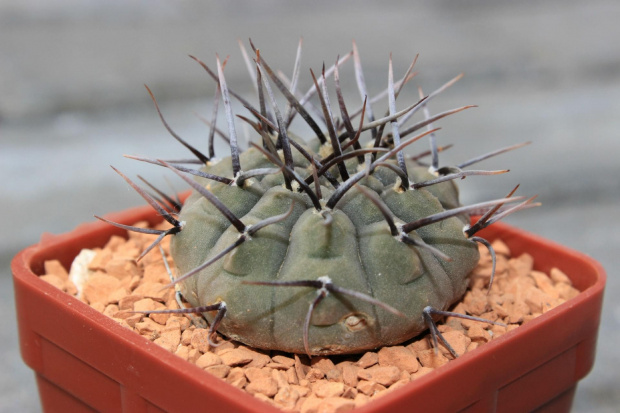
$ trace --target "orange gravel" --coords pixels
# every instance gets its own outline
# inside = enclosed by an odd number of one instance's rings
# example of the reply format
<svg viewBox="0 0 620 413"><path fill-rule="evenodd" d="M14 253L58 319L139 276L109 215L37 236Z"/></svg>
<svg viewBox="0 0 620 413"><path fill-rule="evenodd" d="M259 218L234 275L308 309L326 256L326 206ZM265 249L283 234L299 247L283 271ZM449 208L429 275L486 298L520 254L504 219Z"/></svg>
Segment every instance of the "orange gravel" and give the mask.
<svg viewBox="0 0 620 413"><path fill-rule="evenodd" d="M153 236L130 232L128 240L113 236L104 248L84 253L82 268L76 260L69 274L58 261L47 261L42 279L72 295L128 328L234 386L244 390L258 398L285 411L309 413L314 412L341 412L351 410L400 387L450 361L454 358L442 344L435 353L428 333L405 343L354 356L314 357L254 349L218 337L219 346L212 349L207 339L207 329L196 327L205 323L195 316L168 314L138 314L130 312L169 308L178 308L173 289L161 290L170 281L158 249L149 252L138 264L135 260L142 250L152 242ZM512 330L577 295L579 291L572 287L569 278L558 269L553 269L547 274L533 270L533 259L527 253L513 259L507 246L500 240L492 243L497 255L496 275L491 291L487 292L491 269L491 259L486 248L481 246L481 264L472 272L470 287L463 299L450 310L505 323L506 327L449 317L439 325L439 329L458 354L462 355ZM164 239L162 245L172 268L174 263L168 253L169 239Z"/></svg>

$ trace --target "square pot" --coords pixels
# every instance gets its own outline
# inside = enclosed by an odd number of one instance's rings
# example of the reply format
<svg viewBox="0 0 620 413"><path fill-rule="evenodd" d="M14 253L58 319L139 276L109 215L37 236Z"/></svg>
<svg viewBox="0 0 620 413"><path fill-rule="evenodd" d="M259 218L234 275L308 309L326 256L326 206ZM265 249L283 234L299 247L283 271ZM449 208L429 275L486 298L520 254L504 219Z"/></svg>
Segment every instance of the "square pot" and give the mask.
<svg viewBox="0 0 620 413"><path fill-rule="evenodd" d="M275 408L232 386L174 355L40 279L46 260L57 259L67 268L82 248L102 247L112 235L124 235L124 231L100 222L82 225L67 234L55 235L44 234L39 243L23 250L12 261L21 352L26 364L35 371L43 409L47 411L115 411L138 412L176 411L257 412L281 412ZM490 240L501 238L516 256L526 252L533 256L536 270L547 272L556 266L569 277L581 294L528 323L356 410L360 413L380 412L445 411L529 411L540 408L545 411L569 411L577 382L587 374L593 365L606 275L599 263L584 255L499 222L484 230L480 235ZM153 225L160 220L149 206L108 215L108 219L127 225L145 219Z"/></svg>

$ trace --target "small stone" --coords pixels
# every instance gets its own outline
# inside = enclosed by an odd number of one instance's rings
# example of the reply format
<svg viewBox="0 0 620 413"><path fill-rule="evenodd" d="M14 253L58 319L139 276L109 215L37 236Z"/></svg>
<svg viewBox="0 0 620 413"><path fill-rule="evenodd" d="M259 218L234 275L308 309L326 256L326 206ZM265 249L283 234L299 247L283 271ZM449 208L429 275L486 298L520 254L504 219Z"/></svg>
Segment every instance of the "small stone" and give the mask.
<svg viewBox="0 0 620 413"><path fill-rule="evenodd" d="M373 396L379 392L385 390L385 387L373 381L361 380L356 387L358 391L368 396Z"/></svg>
<svg viewBox="0 0 620 413"><path fill-rule="evenodd" d="M365 394L361 392L358 392L355 397L354 399L355 407L357 408L361 408L371 400L370 397Z"/></svg>
<svg viewBox="0 0 620 413"><path fill-rule="evenodd" d="M160 332L160 337L153 341L170 352L175 352L178 347L180 343L181 333L180 329L169 328L165 328Z"/></svg>
<svg viewBox="0 0 620 413"><path fill-rule="evenodd" d="M311 368L309 372L306 374L305 379L311 382L315 382L315 381L323 379L325 375L322 370L315 368Z"/></svg>
<svg viewBox="0 0 620 413"><path fill-rule="evenodd" d="M542 313L543 304L547 299L549 297L540 290L532 288L525 293L524 301L529 307L531 313Z"/></svg>
<svg viewBox="0 0 620 413"><path fill-rule="evenodd" d="M405 380L410 381L411 374L406 371L402 370L401 369L400 379L398 380Z"/></svg>
<svg viewBox="0 0 620 413"><path fill-rule="evenodd" d="M406 346L409 350L417 354L418 351L422 351L427 350L431 348L430 341L425 337L424 337Z"/></svg>
<svg viewBox="0 0 620 413"><path fill-rule="evenodd" d="M492 310L501 318L504 318L508 316L509 314L508 310L503 306L495 303L494 302L491 306Z"/></svg>
<svg viewBox="0 0 620 413"><path fill-rule="evenodd" d="M451 331L453 331L453 329L450 325L443 323L445 324L441 324L437 325L438 331L441 333L445 333Z"/></svg>
<svg viewBox="0 0 620 413"><path fill-rule="evenodd" d="M91 308L92 308L99 312L103 312L105 307L105 306L103 303L99 302L94 302L90 304Z"/></svg>
<svg viewBox="0 0 620 413"><path fill-rule="evenodd" d="M272 360L277 363L284 365L288 368L295 366L295 362L294 358L288 357L281 355L276 355L272 357Z"/></svg>
<svg viewBox="0 0 620 413"><path fill-rule="evenodd" d="M195 364L198 359L202 354L200 351L194 348L190 348L188 354L188 361Z"/></svg>
<svg viewBox="0 0 620 413"><path fill-rule="evenodd" d="M207 353L210 349L210 345L208 339L208 329L194 329L190 343L192 347L196 349L202 353Z"/></svg>
<svg viewBox="0 0 620 413"><path fill-rule="evenodd" d="M224 353L220 356L223 363L229 366L237 366L246 364L253 360L252 355L249 351L242 348L236 348Z"/></svg>
<svg viewBox="0 0 620 413"><path fill-rule="evenodd" d="M129 291L133 291L140 285L141 277L137 276L135 276L128 279L124 279L126 280L122 281L124 287L128 289Z"/></svg>
<svg viewBox="0 0 620 413"><path fill-rule="evenodd" d="M479 325L473 325L468 331L468 337L473 341L479 341L488 342L491 338L487 330L486 330Z"/></svg>
<svg viewBox="0 0 620 413"><path fill-rule="evenodd" d="M497 255L501 255L505 257L509 257L511 253L509 247L502 241L498 239L494 241L491 244L496 254Z"/></svg>
<svg viewBox="0 0 620 413"><path fill-rule="evenodd" d="M113 235L108 241L105 246L104 249L108 249L114 251L116 251L118 247L126 242L126 239L122 237L117 235Z"/></svg>
<svg viewBox="0 0 620 413"><path fill-rule="evenodd" d="M113 320L117 322L117 323L123 327L135 332L134 328L127 323L126 320L122 319L113 318Z"/></svg>
<svg viewBox="0 0 620 413"><path fill-rule="evenodd" d="M287 366L277 363L276 363L272 361L272 362L267 363L264 367L266 367L279 370L287 370Z"/></svg>
<svg viewBox="0 0 620 413"><path fill-rule="evenodd" d="M299 393L302 398L311 394L310 388L306 386L296 385L291 385L292 388L297 389L295 390Z"/></svg>
<svg viewBox="0 0 620 413"><path fill-rule="evenodd" d="M530 276L535 280L537 287L541 289L542 291L553 299L559 298L559 292L555 289L552 281L545 273L537 271L531 271Z"/></svg>
<svg viewBox="0 0 620 413"><path fill-rule="evenodd" d="M471 338L464 334L458 331L450 331L442 334L443 336L457 354L458 355L462 355L466 353L468 347L472 340ZM448 349L442 345L440 347L441 351L445 354L449 354Z"/></svg>
<svg viewBox="0 0 620 413"><path fill-rule="evenodd" d="M370 381L372 378L372 374L366 369L359 369L357 373L358 377L359 380L363 380Z"/></svg>
<svg viewBox="0 0 620 413"><path fill-rule="evenodd" d="M182 344L186 346L189 346L191 343L192 335L193 337L193 331L195 330L187 329L182 332L181 343Z"/></svg>
<svg viewBox="0 0 620 413"><path fill-rule="evenodd" d="M576 289L570 285L565 283L558 283L555 287L558 291L560 297L565 300L569 300L579 295L580 291Z"/></svg>
<svg viewBox="0 0 620 413"><path fill-rule="evenodd" d="M414 373L418 370L419 366L415 353L403 346L394 346L390 347L385 347L378 351L378 362L380 366L395 366L410 373Z"/></svg>
<svg viewBox="0 0 620 413"><path fill-rule="evenodd" d="M227 378L226 377L229 372L231 368L229 366L223 365L216 365L205 368L205 371L221 379Z"/></svg>
<svg viewBox="0 0 620 413"><path fill-rule="evenodd" d="M88 265L97 253L93 250L87 249L82 249L72 262L69 274L69 278L78 289L77 298L83 300L83 289L89 280L93 273L93 272L87 269Z"/></svg>
<svg viewBox="0 0 620 413"><path fill-rule="evenodd" d="M362 368L357 365L352 363L342 365L342 376L344 384L351 387L356 387L358 382L358 371Z"/></svg>
<svg viewBox="0 0 620 413"><path fill-rule="evenodd" d="M215 342L219 345L213 349L214 352L219 355L223 354L236 348L238 347L231 341L222 341L218 339L219 340ZM203 330L208 331L207 329L203 329Z"/></svg>
<svg viewBox="0 0 620 413"><path fill-rule="evenodd" d="M296 389L291 386L286 386L280 388L277 393L274 397L274 401L278 407L284 410L292 410L295 408L296 404L300 397L299 393Z"/></svg>
<svg viewBox="0 0 620 413"><path fill-rule="evenodd" d="M306 400L306 397L300 396L295 405L295 406L292 411L295 412L301 412L302 408L303 405Z"/></svg>
<svg viewBox="0 0 620 413"><path fill-rule="evenodd" d="M180 345L174 353L176 355L187 361L189 360L189 349L187 346L181 345Z"/></svg>
<svg viewBox="0 0 620 413"><path fill-rule="evenodd" d="M105 271L105 267L110 260L111 260L113 256L112 252L108 249L95 249L96 253L95 255L88 265L88 269L92 271Z"/></svg>
<svg viewBox="0 0 620 413"><path fill-rule="evenodd" d="M161 308L164 306L160 304L162 303L157 303L153 300L149 298L144 298L140 300L135 302L133 306L133 310L135 311L144 312Z"/></svg>
<svg viewBox="0 0 620 413"><path fill-rule="evenodd" d="M294 367L292 367L287 370L286 371L287 380L289 384L299 384L299 380L298 379L297 374Z"/></svg>
<svg viewBox="0 0 620 413"><path fill-rule="evenodd" d="M311 395L310 397L306 398L301 407L300 412L301 413L319 413L319 409L321 405L323 400L317 397L318 396Z"/></svg>
<svg viewBox="0 0 620 413"><path fill-rule="evenodd" d="M264 367L271 362L271 357L267 354L261 350L259 350L244 346L240 346L239 348L244 349L251 358L251 361L245 367L256 367L260 368Z"/></svg>
<svg viewBox="0 0 620 413"><path fill-rule="evenodd" d="M489 311L480 315L483 320L487 320L493 322L497 321L499 317L493 311ZM481 325L489 326L493 324L485 322L484 322L480 322L483 324Z"/></svg>
<svg viewBox="0 0 620 413"><path fill-rule="evenodd" d="M117 250L115 255L117 259L130 260L135 260L139 255L142 252L132 240L130 240L123 244L118 246ZM130 236L135 233L131 232L129 234Z"/></svg>
<svg viewBox="0 0 620 413"><path fill-rule="evenodd" d="M223 364L223 362L221 358L215 354L210 352L206 352L197 359L195 364L199 367L203 369L213 366Z"/></svg>
<svg viewBox="0 0 620 413"><path fill-rule="evenodd" d="M507 332L507 328L506 326L496 325L492 325L490 328L491 331L493 335L493 339L494 339L506 333Z"/></svg>
<svg viewBox="0 0 620 413"><path fill-rule="evenodd" d="M348 386L345 386L343 393L341 396L341 397L349 399L355 399L358 393L358 391L356 388Z"/></svg>
<svg viewBox="0 0 620 413"><path fill-rule="evenodd" d="M333 368L327 372L325 376L326 380L334 382L343 382L342 373L341 371L336 368Z"/></svg>
<svg viewBox="0 0 620 413"><path fill-rule="evenodd" d="M362 368L367 368L373 365L378 363L378 357L377 353L371 352L367 352L358 360L357 365Z"/></svg>
<svg viewBox="0 0 620 413"><path fill-rule="evenodd" d="M263 370L263 369L252 367L245 370L245 374L249 382L245 388L250 394L260 393L266 396L271 397L275 396L278 390L277 382L271 377L270 369Z"/></svg>
<svg viewBox="0 0 620 413"><path fill-rule="evenodd" d="M113 292L121 287L119 280L106 274L100 273L94 273L88 277L88 282L83 287L82 293L84 298L90 303L98 302L106 305L110 303L108 296Z"/></svg>
<svg viewBox="0 0 620 413"><path fill-rule="evenodd" d="M434 370L434 368L422 366L416 373L412 374L410 380L414 380Z"/></svg>
<svg viewBox="0 0 620 413"><path fill-rule="evenodd" d="M144 270L143 277L143 282L150 282L155 283L166 284L170 282L165 266L161 258L144 266Z"/></svg>
<svg viewBox="0 0 620 413"><path fill-rule="evenodd" d="M114 304L110 304L106 306L102 313L107 316L112 318L116 314L118 313L118 306Z"/></svg>
<svg viewBox="0 0 620 413"><path fill-rule="evenodd" d="M487 311L488 299L485 293L480 290L475 290L467 292L463 300L464 305L467 312L472 315L479 316L483 313Z"/></svg>
<svg viewBox="0 0 620 413"><path fill-rule="evenodd" d="M170 314L164 314L154 313L146 314L145 312L156 310L160 310L165 309L164 305L149 298L145 298L135 302L134 305L134 311L142 312L151 319L156 322L160 324L165 325L167 321L170 317Z"/></svg>
<svg viewBox="0 0 620 413"><path fill-rule="evenodd" d="M171 291L174 295L174 290L165 288L165 284L161 283L141 283L132 293L142 295L145 297L150 298L163 303L167 300L167 296Z"/></svg>
<svg viewBox="0 0 620 413"><path fill-rule="evenodd" d="M277 407L279 406L277 406L272 398L260 393L255 393L253 396L259 400L260 400L272 406Z"/></svg>
<svg viewBox="0 0 620 413"><path fill-rule="evenodd" d="M49 260L44 262L44 268L45 274L50 275L55 275L60 279L64 281L68 280L69 276L67 271L61 263L57 260Z"/></svg>
<svg viewBox="0 0 620 413"><path fill-rule="evenodd" d="M306 374L310 371L310 367L309 366L302 363L301 359L298 354L294 354L295 366L296 374L297 372L298 381L301 382L301 380L305 379Z"/></svg>
<svg viewBox="0 0 620 413"><path fill-rule="evenodd" d="M271 370L271 374L272 378L277 382L278 388L281 388L289 385L287 377L285 372L280 370L272 369Z"/></svg>
<svg viewBox="0 0 620 413"><path fill-rule="evenodd" d="M173 297L165 302L164 305L169 309L173 309L175 310L180 308L176 299L176 297ZM193 317L196 314L192 314Z"/></svg>
<svg viewBox="0 0 620 413"><path fill-rule="evenodd" d="M77 296L78 291L77 288L70 279L67 279L64 284L63 289L66 293L72 296Z"/></svg>
<svg viewBox="0 0 620 413"><path fill-rule="evenodd" d="M129 325L133 328L135 328L136 324L142 321L143 317L144 318L142 314L137 314L125 313L119 311L116 315L117 318L120 314L121 316L120 318L124 319L127 323ZM128 314L130 315L126 317L124 316Z"/></svg>
<svg viewBox="0 0 620 413"><path fill-rule="evenodd" d="M335 365L334 364L329 358L321 356L317 357L313 357L311 360L311 367L314 368L321 370L324 374L327 374L330 370L335 369Z"/></svg>
<svg viewBox="0 0 620 413"><path fill-rule="evenodd" d="M177 328L182 332L186 330L190 325L190 322L186 317L177 315L173 315L171 314L167 321L165 322L166 327L172 327Z"/></svg>
<svg viewBox="0 0 620 413"><path fill-rule="evenodd" d="M535 312L537 313L533 313L524 317L523 322L523 324L525 324L531 321L541 315L543 313L541 313Z"/></svg>
<svg viewBox="0 0 620 413"><path fill-rule="evenodd" d="M445 320L445 324L448 325L454 329L463 331L464 327L462 323L462 318L454 316L448 316ZM459 314L465 314L466 312L465 306L461 301L450 311ZM412 348L408 347L410 350Z"/></svg>
<svg viewBox="0 0 620 413"><path fill-rule="evenodd" d="M108 302L111 303L118 303L121 299L129 294L129 290L123 286L121 286L121 287L111 292L108 296Z"/></svg>
<svg viewBox="0 0 620 413"><path fill-rule="evenodd" d="M410 382L410 380L408 376L406 379L400 379L391 385L386 390L384 393L384 394L388 394L386 393L391 392L403 387L404 386Z"/></svg>
<svg viewBox="0 0 620 413"><path fill-rule="evenodd" d="M245 370L240 367L235 367L231 369L226 378L226 381L230 384L240 389L243 389L247 383L247 379L245 375Z"/></svg>
<svg viewBox="0 0 620 413"><path fill-rule="evenodd" d="M521 275L522 274L528 274L533 268L533 260L532 256L526 253L524 253L517 258L511 258L508 263L508 267L509 277L513 278Z"/></svg>
<svg viewBox="0 0 620 413"><path fill-rule="evenodd" d="M134 259L122 258L111 258L105 265L105 272L110 276L114 277L119 280L130 278L134 276L140 276L142 271L138 268Z"/></svg>
<svg viewBox="0 0 620 413"><path fill-rule="evenodd" d="M449 361L440 351L436 353L434 349L431 349L418 352L417 355L421 365L424 367L428 367L435 368L439 367L445 364Z"/></svg>
<svg viewBox="0 0 620 413"><path fill-rule="evenodd" d="M145 298L145 296L132 294L133 295L128 295L122 298L118 301L119 310L134 310L134 305L136 302L141 300Z"/></svg>
<svg viewBox="0 0 620 413"><path fill-rule="evenodd" d="M329 412L338 413L352 411L355 407L355 402L352 400L340 397L333 397L329 398L323 399L319 412L321 413L325 412L325 413Z"/></svg>
<svg viewBox="0 0 620 413"><path fill-rule="evenodd" d="M148 318L144 318L143 321L136 323L135 327L140 334L147 337L152 341L159 337L163 328L164 327Z"/></svg>
<svg viewBox="0 0 620 413"><path fill-rule="evenodd" d="M560 283L571 284L571 281L569 277L563 272L559 269L555 267L550 270L550 274L549 275L551 279L555 284Z"/></svg>
<svg viewBox="0 0 620 413"><path fill-rule="evenodd" d="M558 300L548 301L543 301L542 304L541 312L544 313L545 313L554 308L558 305L560 304L559 299Z"/></svg>
<svg viewBox="0 0 620 413"><path fill-rule="evenodd" d="M344 391L344 383L332 382L321 380L313 383L312 388L313 393L320 398L337 397L341 396Z"/></svg>
<svg viewBox="0 0 620 413"><path fill-rule="evenodd" d="M358 374L358 378L363 371L364 371L370 374L370 380L382 385L388 387L400 379L400 369L395 366L380 366L376 365L362 371L361 369Z"/></svg>
<svg viewBox="0 0 620 413"><path fill-rule="evenodd" d="M309 396L304 402L301 407L300 413L338 413L352 411L355 407L355 403L353 400L337 397L322 399L313 396Z"/></svg>
<svg viewBox="0 0 620 413"><path fill-rule="evenodd" d="M496 270L495 277L500 277L509 275L508 274L508 256L498 255L497 254L496 261Z"/></svg>
<svg viewBox="0 0 620 413"><path fill-rule="evenodd" d="M523 322L524 318L531 313L530 307L526 303L522 301L517 300L509 306L509 313L507 321L510 324L515 324Z"/></svg>

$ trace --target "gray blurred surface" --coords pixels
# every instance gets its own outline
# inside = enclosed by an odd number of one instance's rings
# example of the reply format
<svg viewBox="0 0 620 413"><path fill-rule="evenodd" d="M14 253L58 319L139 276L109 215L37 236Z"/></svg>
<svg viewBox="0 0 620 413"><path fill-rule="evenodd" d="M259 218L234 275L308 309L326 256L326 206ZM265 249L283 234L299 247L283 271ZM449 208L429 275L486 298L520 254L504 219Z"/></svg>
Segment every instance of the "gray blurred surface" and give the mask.
<svg viewBox="0 0 620 413"><path fill-rule="evenodd" d="M309 87L308 66L319 72L323 60L328 65L350 50L352 38L358 42L371 95L386 87L388 52L393 52L396 77L402 74L417 52L419 76L399 99L401 105L416 98L418 85L427 93L462 71L467 76L430 105L433 113L470 103L480 106L438 123L440 144L455 143L456 148L441 155L444 163L458 162L493 149L531 139L535 143L514 153L484 162L481 168L511 168L511 174L495 177L470 177L464 183L465 203L501 196L518 182L522 194L540 194L541 208L516 215L508 222L591 255L603 264L609 276L595 368L579 385L573 409L580 412L613 412L620 406L620 330L619 279L617 273L619 236L620 165L620 49L615 44L620 37L620 4L616 0L512 2L508 1L397 1L384 4L367 1L274 2L156 1L145 2L60 0L49 2L8 0L0 3L0 207L5 218L0 246L1 274L0 411L36 411L40 409L32 372L21 362L17 343L9 260L19 249L36 242L42 232L62 233L97 215L142 203L107 165L113 164L131 176L140 173L165 186L164 172L120 157L124 153L183 158L188 154L163 130L142 85L146 82L154 91L171 126L194 144L203 147L208 131L192 113L210 116L213 83L187 54L194 54L214 67L215 53L231 56L226 70L228 83L253 96L236 40L252 37L270 63L290 74L299 37L304 36L303 87ZM349 64L342 74L352 106L358 105ZM385 103L375 106L376 113L384 111Z"/></svg>

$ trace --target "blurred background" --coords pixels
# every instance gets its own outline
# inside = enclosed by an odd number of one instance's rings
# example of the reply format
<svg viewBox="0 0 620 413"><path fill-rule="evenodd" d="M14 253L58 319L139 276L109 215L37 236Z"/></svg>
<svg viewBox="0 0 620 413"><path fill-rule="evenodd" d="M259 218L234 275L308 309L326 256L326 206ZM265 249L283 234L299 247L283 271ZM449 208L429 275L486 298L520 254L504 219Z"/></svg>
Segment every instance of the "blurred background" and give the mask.
<svg viewBox="0 0 620 413"><path fill-rule="evenodd" d="M357 41L370 96L386 88L389 52L393 54L395 77L400 78L418 52L417 76L399 97L399 109L417 99L418 86L428 93L463 71L465 77L429 105L432 113L468 104L480 106L437 123L439 143L456 145L441 156L442 164L458 163L476 155L519 142L532 141L532 145L479 164L483 169L511 168L510 174L490 177L471 177L463 182L464 203L500 197L519 182L523 195L538 194L543 207L511 216L509 222L599 259L609 274L596 363L590 375L579 384L573 410L583 412L612 412L620 405L620 304L620 280L616 273L619 240L620 156L620 3L615 0L514 2L506 0L414 1L240 1L188 0L182 1L1 0L0 8L0 209L5 217L0 244L0 411L36 412L40 409L34 378L19 356L9 264L16 251L37 242L42 232L63 233L97 215L142 204L142 200L107 166L112 164L134 178L138 173L164 188L168 186L163 169L122 158L123 153L185 159L189 154L166 133L142 84L150 85L167 120L180 136L206 151L208 130L195 114L210 117L215 83L187 54L195 55L215 69L215 55L230 56L226 70L227 83L254 103L256 99L236 40L251 37L269 64L290 76L300 36L304 38L301 89L310 88L309 67L317 72L351 50L351 40ZM349 108L362 104L354 80L351 62L340 70ZM238 121L239 133L244 146L247 132ZM386 101L374 105L376 114L385 111ZM174 176L170 181L178 189L185 189ZM219 146L217 153L224 157L227 149ZM300 135L309 135L299 122Z"/></svg>

